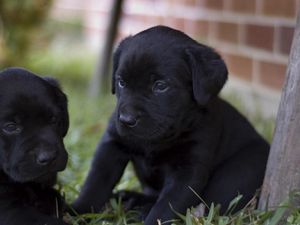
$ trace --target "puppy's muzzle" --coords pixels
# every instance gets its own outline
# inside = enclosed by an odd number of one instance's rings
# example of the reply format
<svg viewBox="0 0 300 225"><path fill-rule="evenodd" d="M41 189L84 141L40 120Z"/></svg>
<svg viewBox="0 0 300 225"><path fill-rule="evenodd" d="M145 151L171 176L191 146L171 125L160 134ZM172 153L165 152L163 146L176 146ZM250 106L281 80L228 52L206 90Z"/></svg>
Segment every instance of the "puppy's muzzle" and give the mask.
<svg viewBox="0 0 300 225"><path fill-rule="evenodd" d="M139 121L137 116L132 115L125 113L121 113L119 116L119 121L124 125L128 127L134 128L133 127L137 126L138 122Z"/></svg>
<svg viewBox="0 0 300 225"><path fill-rule="evenodd" d="M46 166L50 164L54 161L55 161L58 155L57 151L46 151L40 150L38 154L36 159L36 163L41 166Z"/></svg>

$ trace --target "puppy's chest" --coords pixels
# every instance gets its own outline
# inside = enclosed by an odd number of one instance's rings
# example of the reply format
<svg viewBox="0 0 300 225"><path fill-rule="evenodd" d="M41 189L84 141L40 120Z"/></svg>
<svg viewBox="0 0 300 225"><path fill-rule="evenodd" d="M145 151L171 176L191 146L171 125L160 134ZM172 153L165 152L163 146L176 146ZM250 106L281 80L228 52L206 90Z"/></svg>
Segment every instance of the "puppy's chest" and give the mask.
<svg viewBox="0 0 300 225"><path fill-rule="evenodd" d="M178 157L174 152L164 151L160 152L152 152L152 154L148 154L134 155L131 158L136 174L140 181L143 187L149 187L157 191L161 190L165 180L169 175L170 171L174 171L178 169L181 165L181 163L178 163L180 157Z"/></svg>
<svg viewBox="0 0 300 225"><path fill-rule="evenodd" d="M132 162L137 176L142 184L143 185L150 186L155 189L157 190L161 189L164 180L165 172L164 168L165 166L160 164L157 162L155 162L155 159L147 158L140 156L135 156L137 157L132 157Z"/></svg>
<svg viewBox="0 0 300 225"><path fill-rule="evenodd" d="M33 207L37 209L41 212L45 214L54 216L59 215L59 216L63 215L61 214L64 209L64 201L63 199L57 191L51 188L47 188L33 187L26 187L21 191L24 193L20 194L23 198L23 204L29 206Z"/></svg>
<svg viewBox="0 0 300 225"><path fill-rule="evenodd" d="M166 178L172 173L179 170L187 164L189 165L191 160L190 154L191 144L184 142L180 142L175 145L166 144L168 145L157 145L137 146L135 148L131 147L129 152L130 156L132 162L136 173L141 183L144 187L147 186L153 188L151 189L159 190L161 189Z"/></svg>

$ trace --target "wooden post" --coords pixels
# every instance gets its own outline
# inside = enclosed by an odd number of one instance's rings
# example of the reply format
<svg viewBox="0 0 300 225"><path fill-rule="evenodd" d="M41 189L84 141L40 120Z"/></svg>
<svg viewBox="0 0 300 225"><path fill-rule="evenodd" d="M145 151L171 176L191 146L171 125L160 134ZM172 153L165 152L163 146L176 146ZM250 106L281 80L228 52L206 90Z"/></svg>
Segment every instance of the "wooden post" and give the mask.
<svg viewBox="0 0 300 225"><path fill-rule="evenodd" d="M108 28L102 50L99 55L99 59L97 61L96 68L90 83L89 88L89 96L96 96L100 93L107 93L110 89L109 74L112 50L115 38L117 34L118 26L121 15L123 0L114 0L111 11L110 16Z"/></svg>
<svg viewBox="0 0 300 225"><path fill-rule="evenodd" d="M300 190L300 14L298 14L297 22L294 34L286 76L286 78L276 120L276 126L272 144L265 177L259 204L260 209L276 206L287 197L289 192L296 189ZM300 207L300 202L295 203Z"/></svg>

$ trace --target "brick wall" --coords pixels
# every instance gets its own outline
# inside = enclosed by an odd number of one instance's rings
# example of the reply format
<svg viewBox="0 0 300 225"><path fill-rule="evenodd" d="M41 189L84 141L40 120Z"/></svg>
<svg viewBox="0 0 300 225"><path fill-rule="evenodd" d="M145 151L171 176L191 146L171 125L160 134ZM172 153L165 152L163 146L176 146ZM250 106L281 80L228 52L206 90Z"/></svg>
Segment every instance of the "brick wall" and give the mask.
<svg viewBox="0 0 300 225"><path fill-rule="evenodd" d="M268 114L275 114L281 90L284 80L286 67L294 30L296 14L300 4L300 0L126 0L123 9L123 15L119 30L118 40L128 35L136 33L149 27L160 24L167 25L185 32L196 40L212 46L222 55L228 66L230 74L229 89L234 88L242 92L241 96L245 96L246 102L252 102L248 108L257 107ZM106 28L108 14L113 1L86 0L83 4L72 4L67 0L57 0L54 8L58 11L71 10L83 16L88 43L95 48L100 43Z"/></svg>

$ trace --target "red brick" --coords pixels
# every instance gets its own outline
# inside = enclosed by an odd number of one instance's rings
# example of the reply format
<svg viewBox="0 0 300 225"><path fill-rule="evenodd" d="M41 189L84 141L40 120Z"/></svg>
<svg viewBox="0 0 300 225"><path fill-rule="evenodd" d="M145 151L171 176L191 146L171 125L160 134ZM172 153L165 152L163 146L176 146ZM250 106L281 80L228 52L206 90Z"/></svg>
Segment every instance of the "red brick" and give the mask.
<svg viewBox="0 0 300 225"><path fill-rule="evenodd" d="M162 23L163 22L163 18L161 16L157 16L153 15L154 16L146 16L144 20L145 25L149 27L158 25Z"/></svg>
<svg viewBox="0 0 300 225"><path fill-rule="evenodd" d="M181 18L169 17L168 18L164 18L163 23L164 25L169 26L175 29L177 29L183 31L184 31L184 24L185 19Z"/></svg>
<svg viewBox="0 0 300 225"><path fill-rule="evenodd" d="M182 1L178 0L164 0L167 2L171 5L176 5L181 4L181 5L185 2L181 0Z"/></svg>
<svg viewBox="0 0 300 225"><path fill-rule="evenodd" d="M256 0L231 0L231 4L229 10L240 13L244 13L253 14L255 13L256 5Z"/></svg>
<svg viewBox="0 0 300 225"><path fill-rule="evenodd" d="M253 62L252 58L235 54L229 54L224 53L222 55L228 68L229 73L240 78L241 79L245 80L250 81L252 80L253 68Z"/></svg>
<svg viewBox="0 0 300 225"><path fill-rule="evenodd" d="M263 0L262 9L262 13L266 15L273 16L290 17L294 18L296 15L296 9L295 11L296 5L296 0Z"/></svg>
<svg viewBox="0 0 300 225"><path fill-rule="evenodd" d="M271 88L276 89L281 89L283 85L285 78L286 69L286 65L285 64L281 64L266 62L263 61L259 62L259 79L261 83Z"/></svg>
<svg viewBox="0 0 300 225"><path fill-rule="evenodd" d="M200 20L187 20L186 23L186 32L190 35L196 39L207 39L208 35L209 25L208 26L208 21Z"/></svg>
<svg viewBox="0 0 300 225"><path fill-rule="evenodd" d="M263 26L251 24L247 24L246 26L245 24L245 41L244 39L245 44L251 47L260 48L260 49L272 51L273 50L274 34L274 27L268 26Z"/></svg>
<svg viewBox="0 0 300 225"><path fill-rule="evenodd" d="M222 10L224 7L224 1L222 0L206 0L203 5L208 8L211 9L218 10Z"/></svg>
<svg viewBox="0 0 300 225"><path fill-rule="evenodd" d="M284 27L279 27L279 49L280 53L287 55L289 54L293 38L294 31L294 27L288 27L282 26Z"/></svg>
<svg viewBox="0 0 300 225"><path fill-rule="evenodd" d="M238 25L234 23L221 22L217 22L219 23L216 23L216 38L222 41L224 41L232 43L238 43Z"/></svg>
<svg viewBox="0 0 300 225"><path fill-rule="evenodd" d="M186 0L184 1L185 5L194 6L196 5L197 1L198 0Z"/></svg>
<svg viewBox="0 0 300 225"><path fill-rule="evenodd" d="M174 5L195 5L197 1L198 0L169 0L169 2L168 0L169 4Z"/></svg>
<svg viewBox="0 0 300 225"><path fill-rule="evenodd" d="M123 19L129 22L129 23L132 22L136 23L136 22L140 23L144 23L146 21L147 17L148 16L137 14L123 14Z"/></svg>

